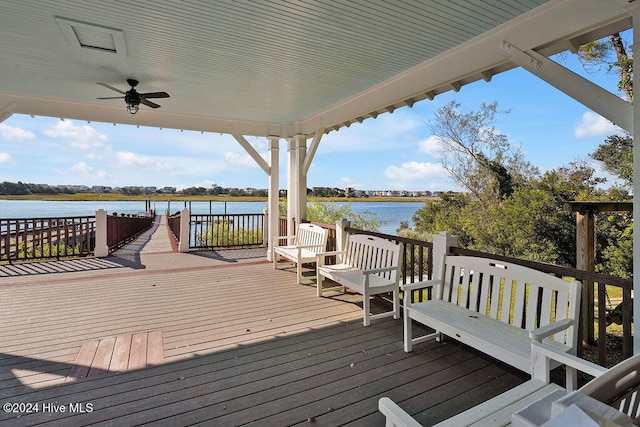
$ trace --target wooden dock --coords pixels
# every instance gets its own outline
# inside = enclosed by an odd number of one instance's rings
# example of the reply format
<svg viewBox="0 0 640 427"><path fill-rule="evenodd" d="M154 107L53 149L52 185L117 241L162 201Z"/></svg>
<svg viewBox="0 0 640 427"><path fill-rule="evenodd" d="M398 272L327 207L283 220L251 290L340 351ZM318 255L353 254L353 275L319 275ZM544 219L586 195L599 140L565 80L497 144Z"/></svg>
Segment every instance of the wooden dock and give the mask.
<svg viewBox="0 0 640 427"><path fill-rule="evenodd" d="M375 321L366 329L362 324L361 298L357 295L316 297L312 272L297 286L295 269L274 270L265 257L265 249L242 249L214 252L182 254L173 250L163 222L112 257L97 262L92 259L46 263L50 267L24 269L24 274L0 272L0 403L15 405L0 414L0 424L17 425L201 425L228 426L240 425L383 426L384 418L377 410L377 399L389 396L426 425L438 422L525 381L526 376L453 342L420 344L409 355L402 350L402 321L394 319ZM117 338L155 333L153 348L162 347L162 354L143 364L110 370L119 352L115 350ZM66 269L58 266L70 261L80 266L84 260L87 268ZM38 410L27 414L28 405L38 403Z"/></svg>

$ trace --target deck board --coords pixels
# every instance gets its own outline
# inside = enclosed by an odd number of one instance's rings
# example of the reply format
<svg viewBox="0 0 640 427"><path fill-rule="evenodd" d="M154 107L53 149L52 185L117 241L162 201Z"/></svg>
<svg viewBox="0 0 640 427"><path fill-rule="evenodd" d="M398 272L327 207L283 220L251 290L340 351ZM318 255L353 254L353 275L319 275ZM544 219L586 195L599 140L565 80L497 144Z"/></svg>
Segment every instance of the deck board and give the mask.
<svg viewBox="0 0 640 427"><path fill-rule="evenodd" d="M107 258L108 270L76 262L76 272L59 272L71 267L49 269L56 273L26 274L0 279L0 300L12 302L0 311L0 315L0 401L5 402L57 402L61 404L90 402L95 410L87 414L60 413L14 414L0 413L0 423L11 420L11 425L136 425L148 423L155 425L303 425L334 426L339 425L368 426L385 425L376 403L380 396L388 396L429 425L498 394L524 381L526 376L454 342L420 344L409 354L402 349L402 321L390 319L375 320L369 328L362 325L361 298L357 295L339 295L317 298L309 275L297 286L295 269L274 269L264 258L233 251L238 258L167 252L149 254L143 251L134 267L115 258ZM92 364L101 375L85 379Z"/></svg>

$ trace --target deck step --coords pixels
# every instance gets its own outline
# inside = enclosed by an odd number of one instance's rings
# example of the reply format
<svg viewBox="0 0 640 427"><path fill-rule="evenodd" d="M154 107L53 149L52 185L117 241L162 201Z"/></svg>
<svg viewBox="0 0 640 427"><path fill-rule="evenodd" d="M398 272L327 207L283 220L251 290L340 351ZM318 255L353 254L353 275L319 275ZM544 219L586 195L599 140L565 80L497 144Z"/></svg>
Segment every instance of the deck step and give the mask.
<svg viewBox="0 0 640 427"><path fill-rule="evenodd" d="M73 381L78 378L94 377L112 372L121 372L164 363L163 332L159 330L141 333L127 334L88 341L83 344L79 353L65 381Z"/></svg>

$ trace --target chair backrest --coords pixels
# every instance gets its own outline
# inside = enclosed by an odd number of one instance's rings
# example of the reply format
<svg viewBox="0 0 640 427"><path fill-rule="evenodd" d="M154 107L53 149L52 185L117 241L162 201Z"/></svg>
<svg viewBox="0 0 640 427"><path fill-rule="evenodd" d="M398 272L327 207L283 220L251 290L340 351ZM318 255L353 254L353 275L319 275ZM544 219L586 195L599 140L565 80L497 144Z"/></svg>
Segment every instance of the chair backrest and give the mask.
<svg viewBox="0 0 640 427"><path fill-rule="evenodd" d="M379 237L362 234L352 234L348 236L346 247L346 254L343 260L344 263L361 270L367 270L394 267L396 268L393 270L377 274L380 276L393 281L398 281L401 261L401 245Z"/></svg>
<svg viewBox="0 0 640 427"><path fill-rule="evenodd" d="M569 282L562 279L527 267L485 258L465 256L443 256L440 267L442 285L438 290L436 297L509 324L529 331L565 318L577 319L579 314L580 294L581 289L579 281ZM553 339L575 349L577 342L577 329L572 326L563 333L555 334Z"/></svg>
<svg viewBox="0 0 640 427"><path fill-rule="evenodd" d="M308 248L311 252L320 253L325 251L328 237L328 230L320 226L308 223L303 223L298 225L295 242L295 246L310 246L314 245L315 247Z"/></svg>
<svg viewBox="0 0 640 427"><path fill-rule="evenodd" d="M639 393L640 385L640 353L619 363L603 374L595 378L578 390L579 391L624 413L632 418L634 425L640 424L640 397Z"/></svg>

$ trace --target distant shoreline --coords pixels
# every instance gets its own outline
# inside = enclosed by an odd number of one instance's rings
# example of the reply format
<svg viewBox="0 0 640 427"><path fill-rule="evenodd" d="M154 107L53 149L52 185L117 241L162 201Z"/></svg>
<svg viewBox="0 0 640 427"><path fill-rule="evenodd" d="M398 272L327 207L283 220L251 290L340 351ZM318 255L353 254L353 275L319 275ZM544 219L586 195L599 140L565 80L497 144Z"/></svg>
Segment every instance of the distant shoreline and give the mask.
<svg viewBox="0 0 640 427"><path fill-rule="evenodd" d="M143 201L147 200L156 201L207 201L222 202L226 201L231 202L260 202L269 200L265 197L237 196L213 196L209 195L195 196L191 196L175 194L129 195L109 193L77 193L75 194L42 194L20 195L0 195L0 200L28 200L51 201ZM425 201L423 202L441 200L437 197L361 197L357 198L339 197L309 197L307 201L320 202L418 202ZM287 198L281 198L283 201Z"/></svg>

